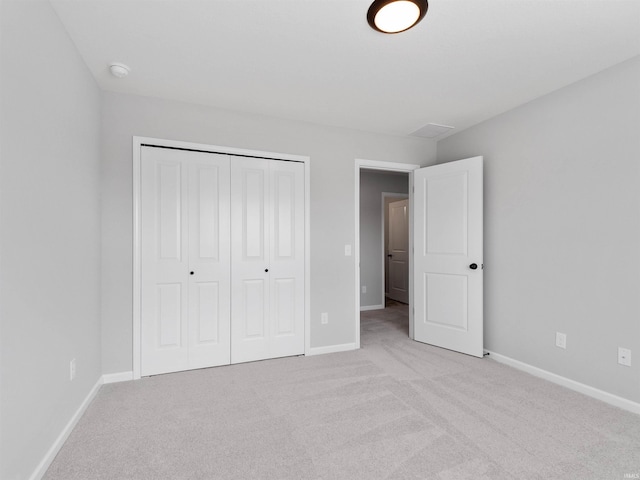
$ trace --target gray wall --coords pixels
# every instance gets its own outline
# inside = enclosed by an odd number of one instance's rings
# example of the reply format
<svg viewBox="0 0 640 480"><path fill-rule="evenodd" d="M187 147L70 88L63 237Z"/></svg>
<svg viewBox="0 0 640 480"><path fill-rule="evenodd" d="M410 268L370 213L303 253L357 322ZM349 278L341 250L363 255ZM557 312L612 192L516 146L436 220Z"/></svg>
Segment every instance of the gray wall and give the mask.
<svg viewBox="0 0 640 480"><path fill-rule="evenodd" d="M311 343L313 348L355 342L355 289L354 256L344 257L344 244L354 245L355 233L355 163L355 158L423 164L433 163L435 159L435 143L425 139L386 136L231 112L184 103L105 92L103 99L102 240L103 273L102 278L103 358L104 374L132 370L132 136L145 136L311 156ZM320 324L320 312L329 312L329 324Z"/></svg>
<svg viewBox="0 0 640 480"><path fill-rule="evenodd" d="M362 170L360 177L360 285L368 287L365 294L360 289L360 299L361 307L369 306L384 305L384 300L382 292L383 287L382 250L383 239L382 224L384 212L382 204L382 192L399 193L408 193L408 175L401 175Z"/></svg>
<svg viewBox="0 0 640 480"><path fill-rule="evenodd" d="M0 177L0 253L2 264L0 271L1 375L0 478L8 480L28 478L101 376L100 310L99 295L100 227L99 218L100 94L96 85L48 2L40 1L2 1L1 6L1 86L0 131L2 150ZM69 361L77 359L77 379L69 381Z"/></svg>
<svg viewBox="0 0 640 480"><path fill-rule="evenodd" d="M438 142L439 163L484 154L485 164L485 345L487 349L634 401L640 400L640 56ZM616 364L618 345L633 350L633 367L627 367ZM567 350L555 347L555 331L567 333Z"/></svg>

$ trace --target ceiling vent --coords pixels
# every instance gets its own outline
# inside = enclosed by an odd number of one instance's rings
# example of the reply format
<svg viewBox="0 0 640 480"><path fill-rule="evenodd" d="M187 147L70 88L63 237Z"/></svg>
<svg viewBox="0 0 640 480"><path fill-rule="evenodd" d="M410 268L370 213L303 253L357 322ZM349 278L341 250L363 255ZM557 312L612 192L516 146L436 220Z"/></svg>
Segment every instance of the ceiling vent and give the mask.
<svg viewBox="0 0 640 480"><path fill-rule="evenodd" d="M429 123L424 126L409 135L426 138L434 138L439 136L455 128L455 127L443 125Z"/></svg>

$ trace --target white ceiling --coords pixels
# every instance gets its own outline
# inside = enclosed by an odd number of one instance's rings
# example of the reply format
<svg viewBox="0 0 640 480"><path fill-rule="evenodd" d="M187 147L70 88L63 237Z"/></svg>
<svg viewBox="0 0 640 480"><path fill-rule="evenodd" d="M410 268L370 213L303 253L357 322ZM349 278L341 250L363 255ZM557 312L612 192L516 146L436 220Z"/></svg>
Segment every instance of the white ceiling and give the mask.
<svg viewBox="0 0 640 480"><path fill-rule="evenodd" d="M640 50L640 0L430 0L427 16L415 29L396 35L385 35L371 30L365 18L371 0L50 0L93 75L104 90L179 100L256 114L397 135L407 135L429 122L456 126L455 132L639 54ZM117 80L108 73L109 62L122 62L133 68L128 78Z"/></svg>

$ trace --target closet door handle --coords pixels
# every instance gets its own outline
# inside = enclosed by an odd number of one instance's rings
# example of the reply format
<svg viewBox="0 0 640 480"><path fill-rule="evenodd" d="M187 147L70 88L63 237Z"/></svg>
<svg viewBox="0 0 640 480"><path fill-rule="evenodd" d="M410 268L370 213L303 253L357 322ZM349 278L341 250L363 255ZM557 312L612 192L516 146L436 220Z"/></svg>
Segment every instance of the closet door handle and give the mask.
<svg viewBox="0 0 640 480"><path fill-rule="evenodd" d="M194 271L190 271L190 275L194 275L195 272Z"/></svg>
<svg viewBox="0 0 640 480"><path fill-rule="evenodd" d="M269 272L269 269L267 268L266 267L265 272Z"/></svg>

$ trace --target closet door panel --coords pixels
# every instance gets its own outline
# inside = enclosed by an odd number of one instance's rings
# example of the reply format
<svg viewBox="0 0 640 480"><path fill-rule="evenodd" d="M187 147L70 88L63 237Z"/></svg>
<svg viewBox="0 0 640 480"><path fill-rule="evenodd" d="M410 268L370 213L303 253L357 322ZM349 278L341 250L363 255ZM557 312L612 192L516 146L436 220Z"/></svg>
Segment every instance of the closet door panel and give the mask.
<svg viewBox="0 0 640 480"><path fill-rule="evenodd" d="M302 354L304 349L304 165L300 163L243 158L233 158L232 166L232 363Z"/></svg>
<svg viewBox="0 0 640 480"><path fill-rule="evenodd" d="M235 363L270 358L269 343L270 332L269 313L269 227L271 220L268 206L269 178L269 161L262 159L238 157L232 159L231 169L232 255L232 305L231 362Z"/></svg>
<svg viewBox="0 0 640 480"><path fill-rule="evenodd" d="M142 147L141 218L142 222L141 237L142 251L141 314L141 351L142 355L141 370L142 376L188 369L188 316L187 233L185 227L187 223L187 176L185 164L180 156L169 150Z"/></svg>
<svg viewBox="0 0 640 480"><path fill-rule="evenodd" d="M304 164L295 162L272 161L270 165L270 179L271 186L270 199L271 217L273 218L270 247L270 289L272 296L270 315L271 321L271 351L274 357L296 355L304 353L304 200Z"/></svg>
<svg viewBox="0 0 640 480"><path fill-rule="evenodd" d="M230 173L228 156L208 153L188 152L189 160L189 330L189 368L199 368L226 364L230 363L230 201Z"/></svg>

